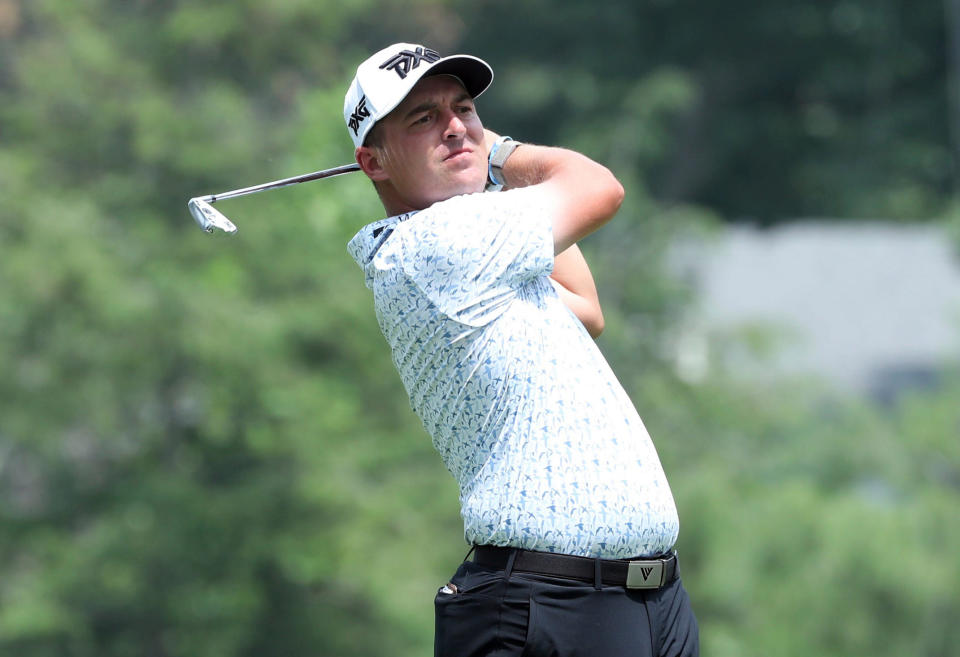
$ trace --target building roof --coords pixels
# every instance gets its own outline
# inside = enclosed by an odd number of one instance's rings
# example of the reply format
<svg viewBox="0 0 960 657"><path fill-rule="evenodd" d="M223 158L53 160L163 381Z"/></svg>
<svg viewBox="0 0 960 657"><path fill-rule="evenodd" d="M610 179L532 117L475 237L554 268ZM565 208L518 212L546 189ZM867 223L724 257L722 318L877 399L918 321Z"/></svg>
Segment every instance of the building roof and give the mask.
<svg viewBox="0 0 960 657"><path fill-rule="evenodd" d="M747 375L814 374L846 388L866 391L883 384L882 378L936 370L960 358L960 259L945 231L939 227L872 223L801 222L766 230L741 226L725 229L714 241L682 244L673 262L698 289L698 300L691 312L688 334L715 341L717 336L764 331L778 347L767 361L750 363L741 358L739 364ZM683 348L696 350L696 338Z"/></svg>

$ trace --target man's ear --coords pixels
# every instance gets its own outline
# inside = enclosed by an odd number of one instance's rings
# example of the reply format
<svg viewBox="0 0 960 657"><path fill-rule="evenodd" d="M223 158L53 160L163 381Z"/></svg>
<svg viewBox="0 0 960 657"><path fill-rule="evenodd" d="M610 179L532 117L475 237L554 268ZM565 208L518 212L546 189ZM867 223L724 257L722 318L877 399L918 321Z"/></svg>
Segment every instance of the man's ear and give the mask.
<svg viewBox="0 0 960 657"><path fill-rule="evenodd" d="M363 171L371 180L376 181L388 180L389 176L383 167L382 158L378 148L366 146L358 146L355 151L355 159Z"/></svg>

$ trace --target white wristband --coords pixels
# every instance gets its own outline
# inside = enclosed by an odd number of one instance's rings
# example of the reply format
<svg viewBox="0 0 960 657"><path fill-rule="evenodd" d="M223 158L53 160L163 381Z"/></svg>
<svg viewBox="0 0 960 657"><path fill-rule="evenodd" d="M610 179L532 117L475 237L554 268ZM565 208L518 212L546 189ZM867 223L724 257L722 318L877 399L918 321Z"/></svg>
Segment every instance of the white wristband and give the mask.
<svg viewBox="0 0 960 657"><path fill-rule="evenodd" d="M504 186L503 167L507 160L513 152L521 143L513 140L510 136L500 136L491 147L488 160L488 183L486 187L486 191L499 191Z"/></svg>

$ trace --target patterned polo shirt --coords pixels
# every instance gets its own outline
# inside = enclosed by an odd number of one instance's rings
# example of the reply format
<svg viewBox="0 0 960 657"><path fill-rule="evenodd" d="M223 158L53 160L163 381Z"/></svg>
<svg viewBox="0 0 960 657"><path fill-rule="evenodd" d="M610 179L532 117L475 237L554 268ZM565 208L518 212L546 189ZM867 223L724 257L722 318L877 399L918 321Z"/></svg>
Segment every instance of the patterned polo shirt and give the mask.
<svg viewBox="0 0 960 657"><path fill-rule="evenodd" d="M635 408L585 328L560 299L549 279L553 264L552 219L544 209L544 191L531 187L497 193L483 193L455 197L413 214L391 217L363 227L348 244L348 251L364 271L366 286L372 289L377 317L412 405L458 484L466 539L469 543L505 546L602 558L624 558L662 554L674 546L679 526L675 504L655 448Z"/></svg>

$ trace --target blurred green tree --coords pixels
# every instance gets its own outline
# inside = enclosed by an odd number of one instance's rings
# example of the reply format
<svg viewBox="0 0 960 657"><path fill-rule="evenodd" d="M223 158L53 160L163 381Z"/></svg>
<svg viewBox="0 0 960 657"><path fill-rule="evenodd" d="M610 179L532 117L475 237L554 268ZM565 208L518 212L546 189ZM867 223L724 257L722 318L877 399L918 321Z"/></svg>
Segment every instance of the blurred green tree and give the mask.
<svg viewBox="0 0 960 657"><path fill-rule="evenodd" d="M455 486L436 458L392 368L358 270L343 249L355 229L383 212L365 179L343 178L222 204L242 232L230 241L196 231L185 208L187 198L350 161L339 115L351 68L370 50L401 38L482 54L497 68L497 82L479 106L490 126L523 139L564 142L611 164L630 189L621 217L583 245L595 267L609 322L601 344L652 430L681 508L684 571L701 619L706 654L956 655L960 476L956 385L885 410L825 400L818 390L783 385L757 391L722 378L694 385L678 380L664 349L689 294L662 267L665 248L679 234L745 215L768 219L804 214L919 216L946 201L941 19L930 7L897 2L707 7L675 1L603 5L481 2L343 3L310 1L0 0L0 558L0 654L21 656L420 655L429 652L433 593L462 555Z"/></svg>
<svg viewBox="0 0 960 657"><path fill-rule="evenodd" d="M487 0L464 4L466 48L486 52L494 42L510 46L490 54L499 78L488 102L488 116L524 137L548 142L589 135L597 150L610 144L641 149L633 166L659 201L707 205L729 220L768 223L808 216L918 220L933 216L956 189L957 171L949 143L948 60L942 3L932 2L837 0L799 3L783 0L713 4L680 0L612 1L597 5L569 2ZM683 109L655 131L646 120L660 103L680 100L675 91L651 106L641 90L668 71L684 80Z"/></svg>

